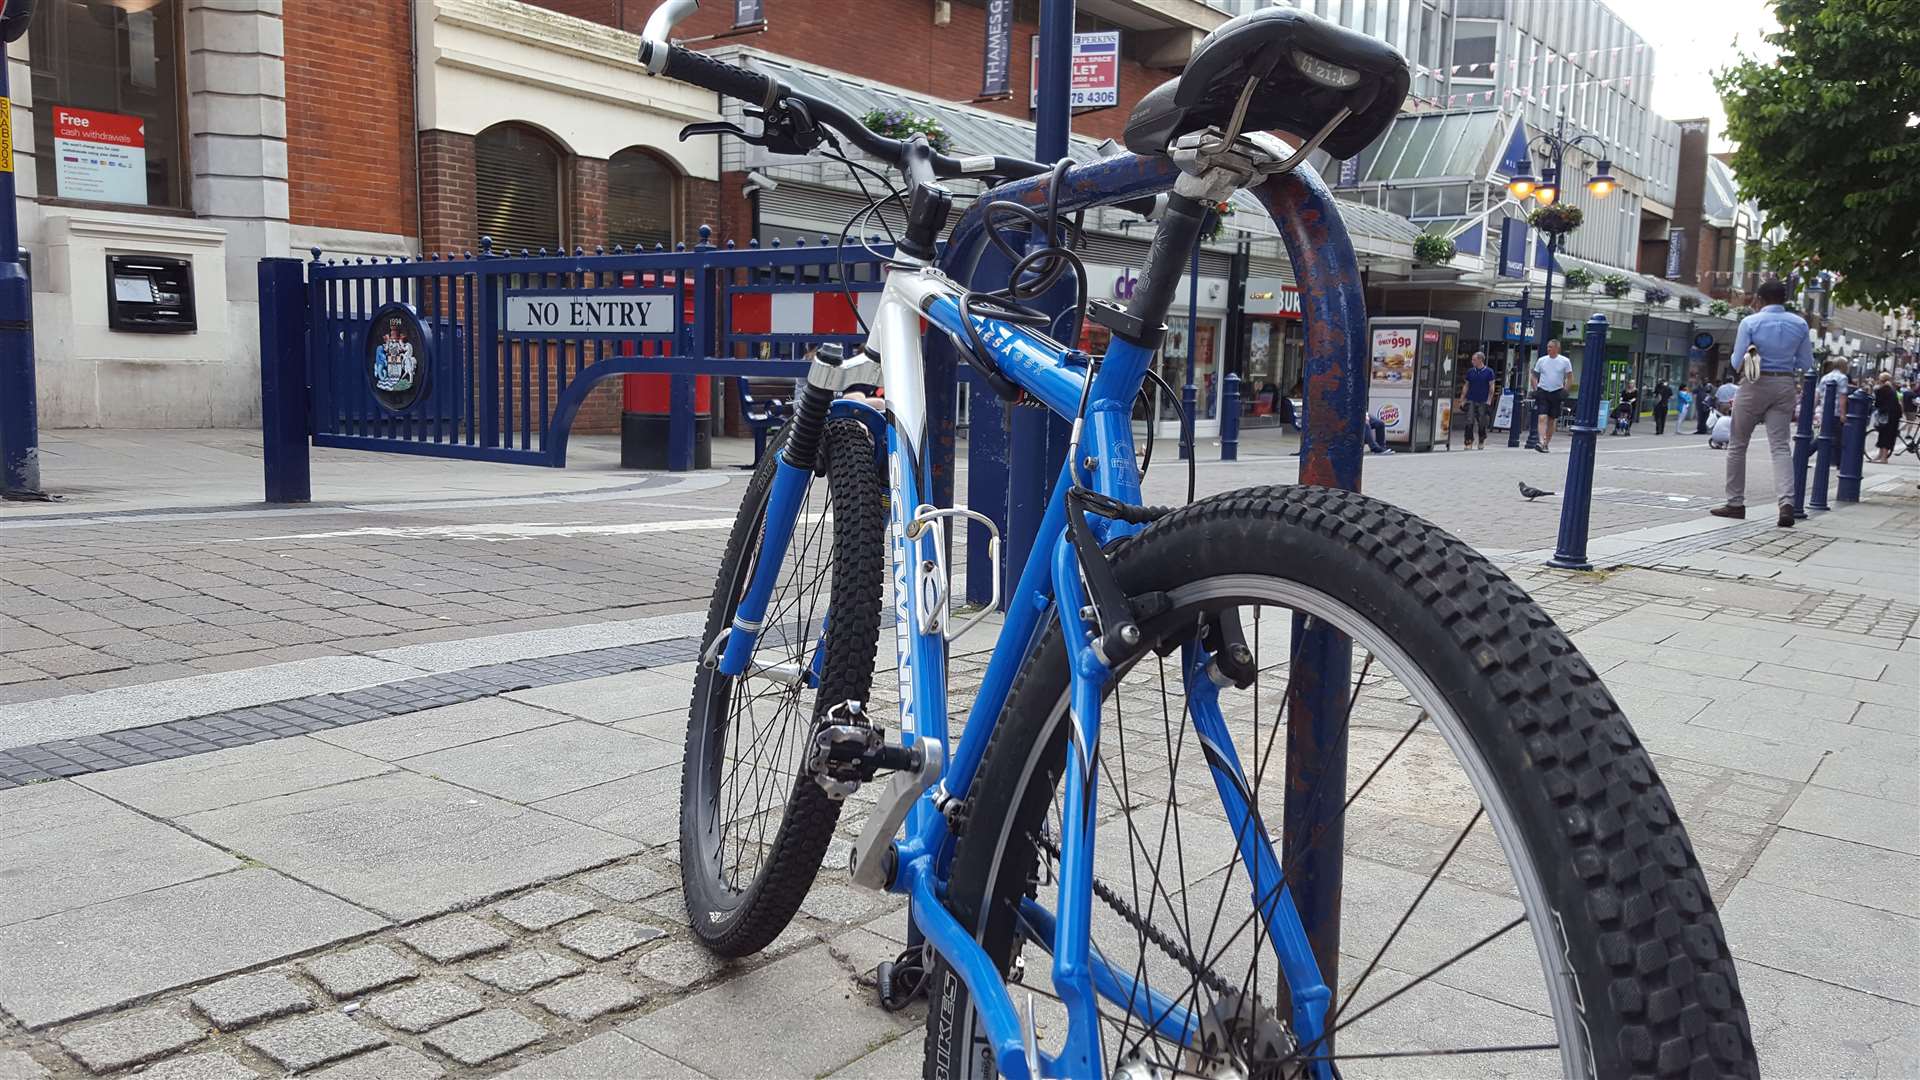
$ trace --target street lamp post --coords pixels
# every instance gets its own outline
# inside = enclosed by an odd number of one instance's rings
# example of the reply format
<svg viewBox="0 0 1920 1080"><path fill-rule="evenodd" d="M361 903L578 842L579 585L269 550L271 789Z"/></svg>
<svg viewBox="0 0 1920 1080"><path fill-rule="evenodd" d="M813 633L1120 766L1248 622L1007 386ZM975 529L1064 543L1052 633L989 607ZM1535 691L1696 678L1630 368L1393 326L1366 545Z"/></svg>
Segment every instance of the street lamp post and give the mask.
<svg viewBox="0 0 1920 1080"><path fill-rule="evenodd" d="M1543 207L1553 205L1562 195L1566 152L1588 143L1597 162L1595 173L1587 182L1587 191L1596 198L1606 198L1619 184L1611 173L1611 161L1599 154L1605 149L1602 141L1593 135L1566 136L1566 117L1562 112L1555 133L1538 135L1528 143L1529 156L1537 153L1546 165L1538 179L1528 171L1512 178L1508 185L1509 194L1522 204L1530 196ZM1552 233L1549 240L1549 255L1539 331L1535 342L1536 350L1542 351L1551 334L1553 311L1553 278L1558 254L1564 244L1564 233Z"/></svg>
<svg viewBox="0 0 1920 1080"><path fill-rule="evenodd" d="M31 285L20 257L13 155L12 106L8 84L11 66L0 43L0 152L7 156L0 163L0 497L19 500L45 500L41 487L38 438ZM34 5L30 0L5 0L0 5L0 42L11 43L26 32Z"/></svg>
<svg viewBox="0 0 1920 1080"><path fill-rule="evenodd" d="M1558 543L1550 565L1571 569L1590 569L1587 550L1598 412L1604 372L1607 319L1597 314L1588 322L1575 420L1572 427L1567 479L1565 483ZM1605 199L1617 186L1601 139L1591 134L1566 137L1566 117L1561 114L1555 133L1539 135L1529 143L1529 156L1537 152L1546 165L1538 180L1527 171L1511 179L1507 189L1516 200L1535 199L1542 207L1551 206L1561 195L1568 151L1584 146L1597 160L1596 170L1585 186L1592 197ZM1543 349L1551 333L1553 276L1565 231L1551 233L1538 348Z"/></svg>

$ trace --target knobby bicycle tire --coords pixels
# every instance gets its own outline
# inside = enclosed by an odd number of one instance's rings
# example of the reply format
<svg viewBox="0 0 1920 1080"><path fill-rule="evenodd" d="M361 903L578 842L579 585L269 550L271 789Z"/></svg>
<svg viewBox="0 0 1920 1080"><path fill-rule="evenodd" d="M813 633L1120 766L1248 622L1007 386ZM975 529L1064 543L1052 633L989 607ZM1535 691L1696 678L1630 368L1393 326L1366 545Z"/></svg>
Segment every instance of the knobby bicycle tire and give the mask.
<svg viewBox="0 0 1920 1080"><path fill-rule="evenodd" d="M780 824L751 880L736 891L723 879L724 867L709 863L708 852L723 852L713 837L723 783L721 773L736 680L703 666L697 671L690 708L681 789L681 872L690 925L697 939L717 954L737 958L761 950L787 926L812 885L835 829L841 809L803 769L771 781L790 788ZM831 568L824 648L826 654L801 737L808 738L828 709L848 700L865 702L871 687L878 634L885 541L885 497L868 428L854 420L834 420L825 427L819 460L831 500ZM760 543L776 460L785 438L774 440L751 481L727 543L701 642L708 643L729 623ZM768 633L774 629L770 607Z"/></svg>
<svg viewBox="0 0 1920 1080"><path fill-rule="evenodd" d="M1592 1077L1757 1077L1748 1021L1725 937L1694 852L1652 763L1603 683L1560 629L1521 589L1465 544L1411 514L1354 493L1302 486L1247 489L1189 505L1111 551L1121 585L1134 596L1234 574L1290 579L1331 596L1400 639L1433 675L1517 815L1520 837L1563 929L1562 942L1587 1025ZM1011 838L1041 835L1065 765L1066 657L1056 623L1032 652L1014 687L958 819L963 823L951 869L948 906L1005 973L1011 970L1020 944L1014 911L1041 871L1036 845ZM965 985L942 959L932 971L924 1076L934 1080L996 1076L977 1034ZM1364 1061L1341 1066L1347 1078L1365 1075Z"/></svg>

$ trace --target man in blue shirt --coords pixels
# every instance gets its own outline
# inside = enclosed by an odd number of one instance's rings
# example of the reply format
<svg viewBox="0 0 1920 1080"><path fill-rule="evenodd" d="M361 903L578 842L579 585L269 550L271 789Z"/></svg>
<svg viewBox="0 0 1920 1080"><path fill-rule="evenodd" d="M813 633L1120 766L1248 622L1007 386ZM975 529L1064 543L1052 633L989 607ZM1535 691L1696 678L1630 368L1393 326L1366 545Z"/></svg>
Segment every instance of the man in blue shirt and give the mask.
<svg viewBox="0 0 1920 1080"><path fill-rule="evenodd" d="M1735 365L1740 364L1750 344L1760 352L1761 376L1740 386L1732 407L1732 435L1726 465L1727 504L1710 512L1717 517L1744 519L1747 449L1755 426L1765 425L1773 469L1780 527L1793 525L1790 427L1800 376L1811 369L1813 361L1808 323L1798 315L1785 310L1786 288L1779 280L1762 283L1756 293L1764 307L1741 321L1732 353Z"/></svg>
<svg viewBox="0 0 1920 1080"><path fill-rule="evenodd" d="M1471 367L1466 371L1456 406L1463 413L1466 449L1484 448L1491 415L1492 388L1496 380L1496 373L1487 366L1485 353L1477 351L1471 356Z"/></svg>

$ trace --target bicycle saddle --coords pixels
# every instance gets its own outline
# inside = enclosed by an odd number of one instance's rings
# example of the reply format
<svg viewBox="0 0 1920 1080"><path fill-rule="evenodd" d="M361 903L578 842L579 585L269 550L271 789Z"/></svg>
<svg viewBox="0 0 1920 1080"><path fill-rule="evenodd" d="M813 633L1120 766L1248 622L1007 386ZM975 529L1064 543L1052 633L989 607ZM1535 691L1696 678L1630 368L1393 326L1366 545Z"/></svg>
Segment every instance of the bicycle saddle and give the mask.
<svg viewBox="0 0 1920 1080"><path fill-rule="evenodd" d="M1321 145L1335 159L1350 158L1375 140L1394 121L1411 81L1407 63L1394 46L1291 7L1268 7L1232 19L1204 38L1181 75L1145 95L1131 112L1123 139L1128 149L1136 154L1162 154L1179 136L1209 127L1226 128L1249 79L1257 79L1241 131L1281 130L1304 139L1312 137L1344 107L1352 113Z"/></svg>

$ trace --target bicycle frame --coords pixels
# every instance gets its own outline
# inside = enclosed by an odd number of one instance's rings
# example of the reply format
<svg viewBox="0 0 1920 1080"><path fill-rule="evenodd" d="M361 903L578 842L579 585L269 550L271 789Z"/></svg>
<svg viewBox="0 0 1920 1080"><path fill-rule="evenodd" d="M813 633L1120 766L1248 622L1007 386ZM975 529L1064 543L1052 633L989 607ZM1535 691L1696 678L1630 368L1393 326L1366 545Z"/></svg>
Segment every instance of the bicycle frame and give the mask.
<svg viewBox="0 0 1920 1080"><path fill-rule="evenodd" d="M975 323L1003 373L1058 416L1081 417L1078 446L1056 481L1029 558L1005 601L1005 617L961 744L951 749L940 784L918 800L898 841L890 890L909 895L913 922L966 983L1002 1076L1098 1077L1102 1066L1097 999L1113 1000L1171 1038L1188 1041L1199 1035L1199 1018L1089 951L1100 704L1112 671L1088 643L1078 556L1066 536L1066 489L1077 484L1125 503L1141 501L1130 413L1154 353L1116 336L1096 370L1070 362L1071 350L1025 327L976 317ZM1062 1052L1030 1062L1020 1014L997 966L943 904L951 846L944 806L966 798L1017 672L1047 617L1059 620L1069 659L1071 744L1065 771L1058 910L1048 913L1030 900L1024 908L1030 926L1052 941L1052 980L1070 1014ZM963 336L960 286L930 267L890 271L868 341L880 358L886 393L892 600L895 618L902 742L936 741L947 750L947 591L928 571L945 567L945 533L927 491L928 418L921 322L946 335ZM1223 752L1209 755L1213 775L1293 1004L1292 1027L1302 1046L1321 1038L1330 997L1312 940L1279 869L1283 865L1253 807L1206 669L1210 656L1194 641L1182 651L1190 714L1198 736ZM1344 333L1319 335L1322 354L1342 345L1350 355L1320 357L1355 372L1364 318L1351 251L1325 188L1309 170L1268 182L1260 195L1293 225L1285 234L1304 284L1310 345L1333 319ZM722 674L744 673L809 477L782 460L772 484L760 557L717 660ZM1168 188L1175 173L1165 159L1107 159L1069 172L1060 195L1065 210ZM1309 428L1307 450L1337 484L1343 457L1357 462L1358 418L1365 389L1350 382L1321 394L1327 405ZM1003 186L981 198L1037 201L1046 194L1040 181ZM1090 523L1103 543L1141 528L1092 516ZM1329 266L1335 282L1323 292L1310 290L1315 265ZM956 245L977 222L978 206L954 233ZM1324 1058L1311 1064L1313 1075L1329 1080L1332 1066ZM1352 455L1329 451L1329 442L1352 443Z"/></svg>

